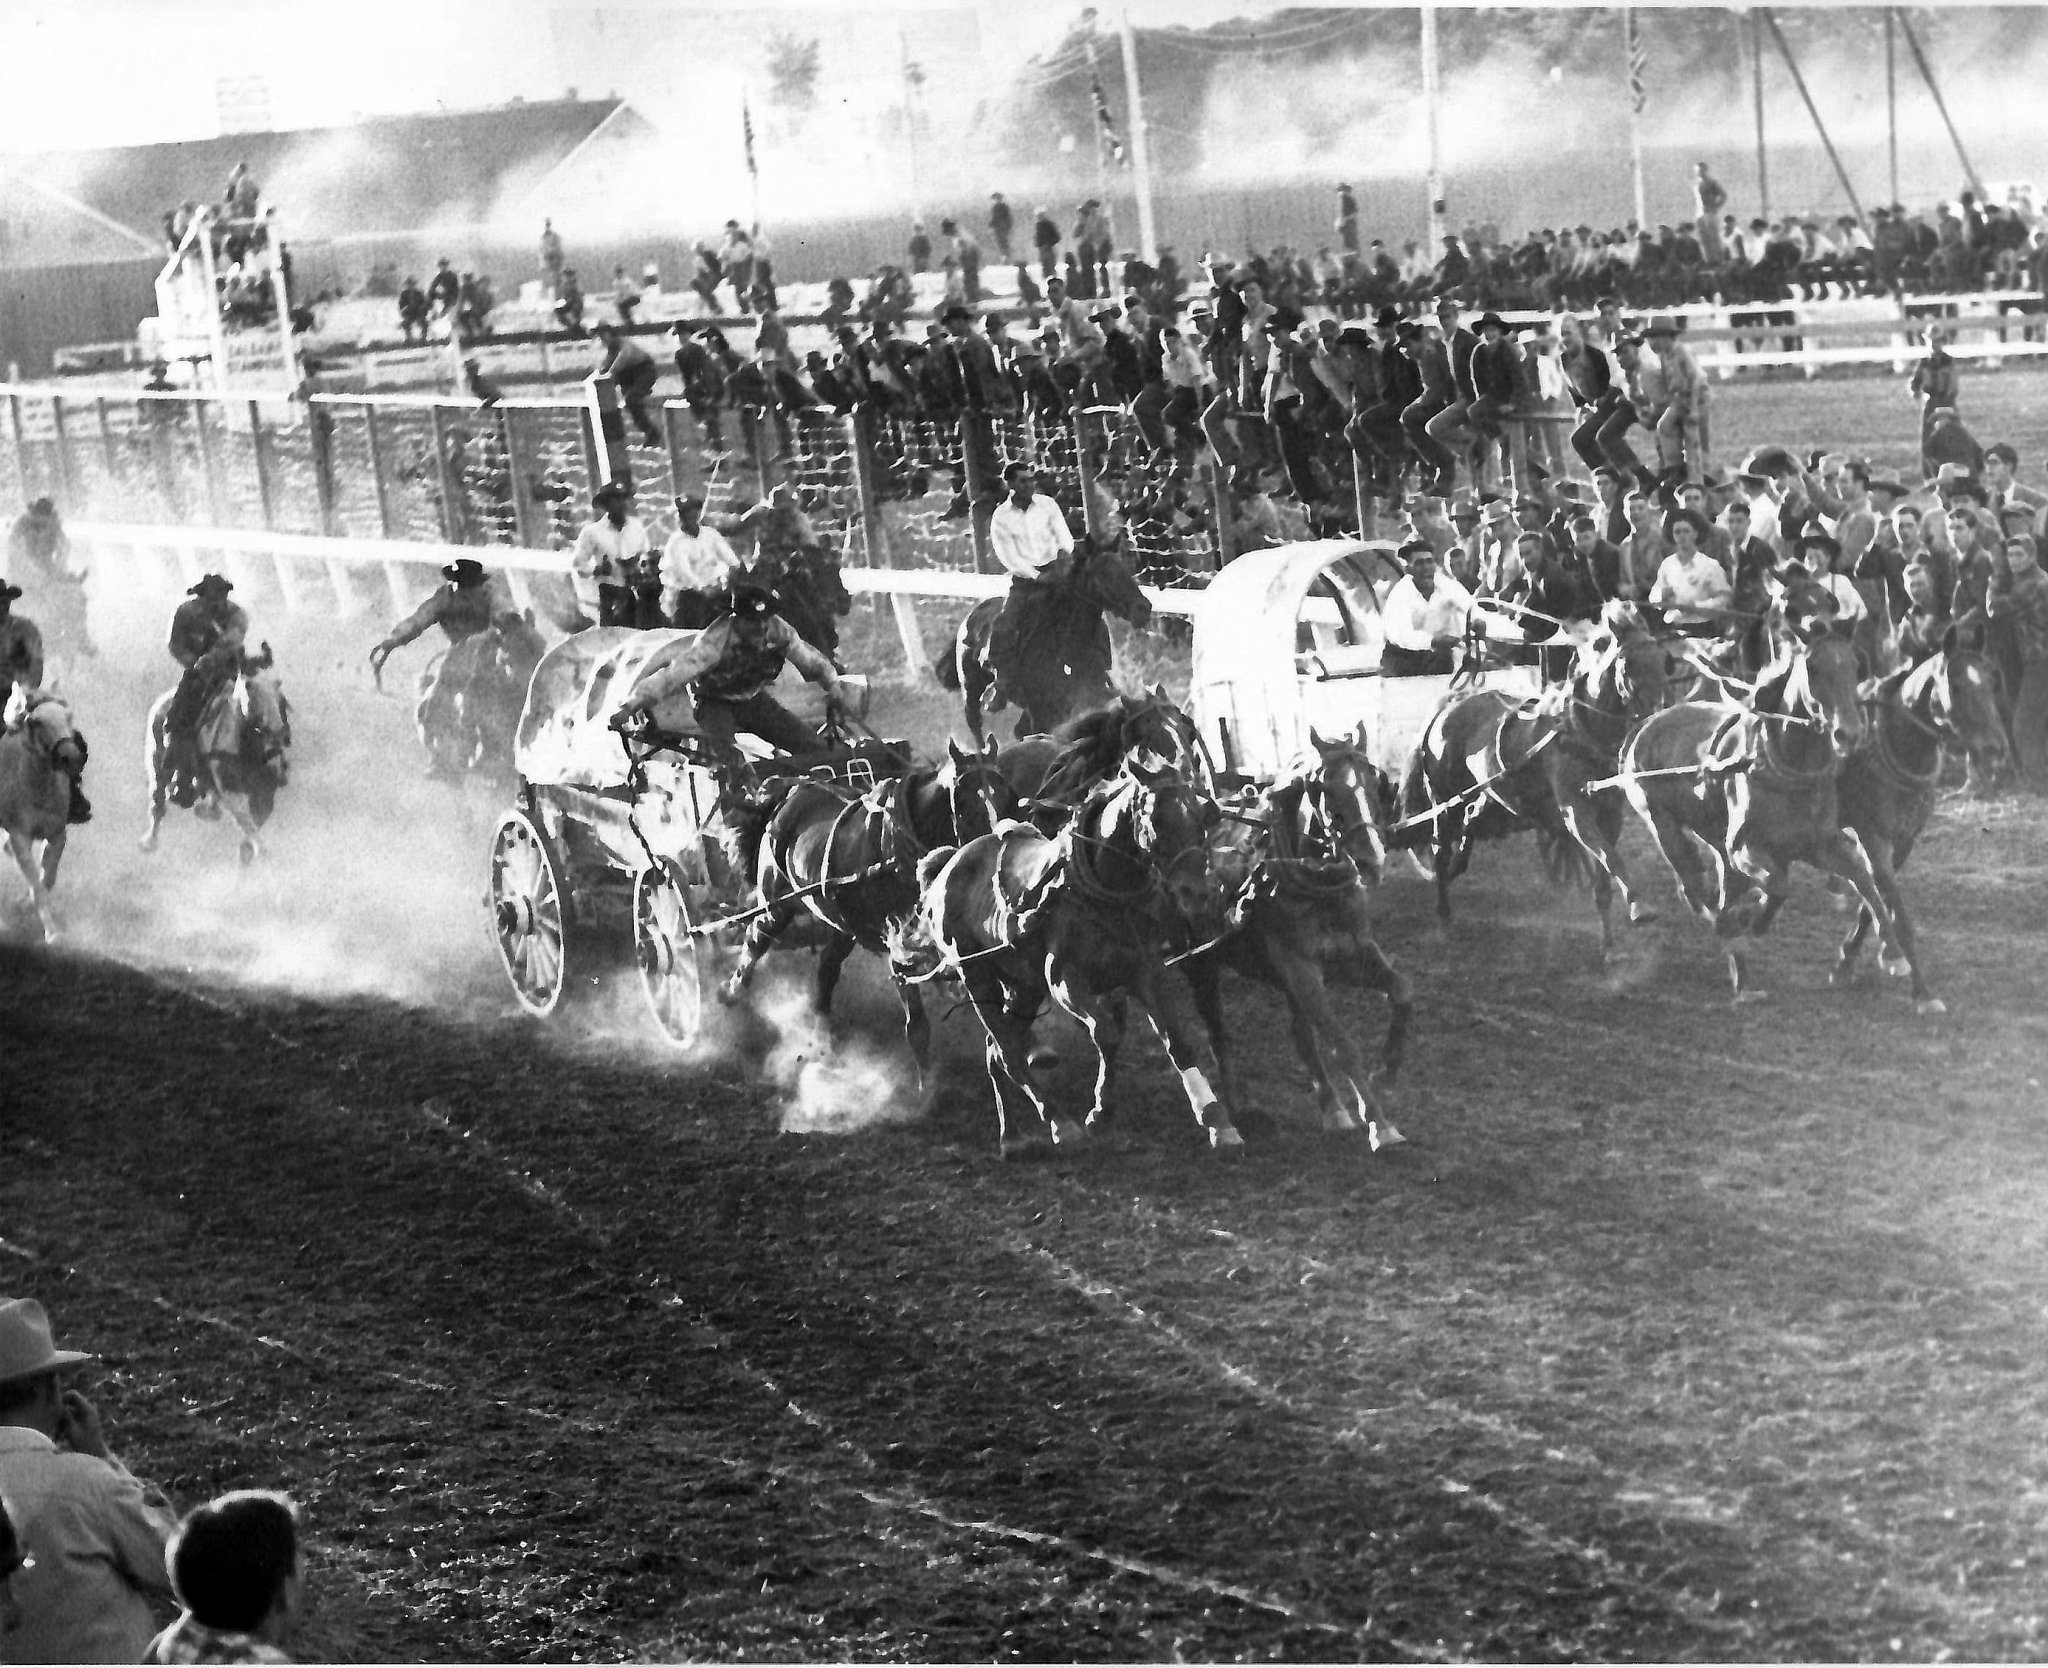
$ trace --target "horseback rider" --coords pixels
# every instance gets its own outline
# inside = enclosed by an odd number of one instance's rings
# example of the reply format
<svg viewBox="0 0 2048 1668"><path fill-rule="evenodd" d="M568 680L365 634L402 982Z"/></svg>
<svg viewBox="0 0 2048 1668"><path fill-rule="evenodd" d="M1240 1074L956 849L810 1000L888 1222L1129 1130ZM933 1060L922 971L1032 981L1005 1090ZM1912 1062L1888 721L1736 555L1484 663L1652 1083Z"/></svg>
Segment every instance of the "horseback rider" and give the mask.
<svg viewBox="0 0 2048 1668"><path fill-rule="evenodd" d="M1003 568L1011 575L1011 586L1003 608L989 633L988 660L996 673L999 698L1017 681L1023 664L1056 608L1061 586L1073 571L1075 542L1062 510L1051 497L1038 495L1036 473L1030 464L1018 459L1003 470L1008 494L994 511L989 524L990 546Z"/></svg>
<svg viewBox="0 0 2048 1668"><path fill-rule="evenodd" d="M46 496L35 499L13 523L8 536L8 577L18 581L24 578L49 584L74 582L68 563L70 543L52 499Z"/></svg>
<svg viewBox="0 0 2048 1668"><path fill-rule="evenodd" d="M24 594L20 587L0 579L0 708L4 708L15 687L31 692L43 686L44 660L41 631L31 619L13 613L12 604ZM92 809L82 790L80 776L70 777L71 802L67 822L80 825L90 819Z"/></svg>
<svg viewBox="0 0 2048 1668"><path fill-rule="evenodd" d="M234 585L223 576L210 572L191 588L173 615L167 647L183 672L165 716L166 767L173 802L189 808L201 797L212 799L199 750L199 725L209 701L233 680L249 627L247 612L229 599Z"/></svg>
<svg viewBox="0 0 2048 1668"><path fill-rule="evenodd" d="M440 569L445 582L370 651L370 664L379 674L392 653L438 624L452 647L488 630L493 623L495 602L490 576L479 561L464 556ZM420 703L418 721L423 732L432 735L454 721L454 705L465 689L469 667L466 657L450 655L443 660L432 686ZM451 773L438 753L428 774L441 777Z"/></svg>
<svg viewBox="0 0 2048 1668"><path fill-rule="evenodd" d="M787 662L794 663L804 677L826 689L828 718L845 711L846 696L836 669L827 657L803 641L777 611L771 592L743 575L733 585L726 612L646 680L620 708L619 719L646 713L688 686L699 731L729 749L737 732L748 732L784 753L803 754L824 750L824 738L767 693Z"/></svg>

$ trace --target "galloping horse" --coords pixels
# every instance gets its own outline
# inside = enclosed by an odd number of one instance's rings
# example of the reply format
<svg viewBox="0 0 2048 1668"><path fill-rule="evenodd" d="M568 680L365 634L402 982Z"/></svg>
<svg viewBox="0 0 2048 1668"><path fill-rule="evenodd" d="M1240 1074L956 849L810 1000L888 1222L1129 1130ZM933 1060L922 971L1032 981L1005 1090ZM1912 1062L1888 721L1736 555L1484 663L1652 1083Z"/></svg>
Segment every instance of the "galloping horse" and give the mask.
<svg viewBox="0 0 2048 1668"><path fill-rule="evenodd" d="M1214 774L1194 720L1157 685L1143 693L1116 692L1105 704L1069 719L1050 735L1030 736L1001 748L995 757L999 767L1020 799L1045 802L1052 807L1072 807L1093 787L1115 775L1128 762L1177 774L1182 780L1206 792L1214 792Z"/></svg>
<svg viewBox="0 0 2048 1668"><path fill-rule="evenodd" d="M1621 761L1624 791L1657 840L1690 909L1713 925L1725 944L1736 1001L1754 1000L1737 934L1766 932L1786 898L1789 864L1797 860L1842 877L1855 887L1889 942L1895 939L1894 922L1861 844L1840 822L1836 779L1868 732L1857 686L1855 650L1847 640L1820 629L1764 675L1749 707L1688 701L1647 719L1624 746ZM1694 841L1708 850L1716 866L1711 892ZM1760 908L1747 896L1751 883L1763 893Z"/></svg>
<svg viewBox="0 0 2048 1668"><path fill-rule="evenodd" d="M0 827L26 883L46 941L56 941L59 927L51 899L67 837L72 790L84 768L87 753L85 739L75 728L69 706L54 693L17 687L7 699L0 734Z"/></svg>
<svg viewBox="0 0 2048 1668"><path fill-rule="evenodd" d="M1870 726L1866 743L1843 767L1836 784L1840 821L1859 838L1878 888L1890 907L1896 938L1879 947L1885 966L1909 973L1916 1009L1926 1015L1947 1011L1922 974L1915 933L1897 878L1933 811L1944 743L1956 747L1993 772L2004 761L2007 741L1996 703L1997 675L1985 658L1949 647L1913 668L1902 668L1864 687ZM1857 956L1878 919L1867 904L1860 904L1855 924L1841 946L1833 982L1846 985L1854 976Z"/></svg>
<svg viewBox="0 0 2048 1668"><path fill-rule="evenodd" d="M1386 781L1364 752L1362 728L1355 742L1314 740L1319 758L1262 794L1260 817L1240 820L1228 812L1212 843L1212 865L1231 900L1228 932L1184 963L1189 984L1217 1054L1222 1092L1229 1104L1240 1105L1221 1001L1221 972L1226 967L1281 990L1289 1002L1295 1046L1309 1072L1327 1128L1366 1132L1374 1151L1405 1139L1377 1105L1351 1031L1334 1009L1325 979L1330 975L1385 995L1391 1009L1382 1076L1390 1081L1402 1063L1412 1007L1410 982L1393 968L1373 937L1368 894L1381 878L1384 853L1379 828Z"/></svg>
<svg viewBox="0 0 2048 1668"><path fill-rule="evenodd" d="M1020 737L1053 729L1078 712L1111 700L1115 693L1109 678L1113 655L1105 617L1112 614L1141 629L1150 624L1153 609L1123 556L1084 537L1075 543L1073 572L1060 586L1048 629L1032 642L1027 664L1002 668L1003 694L1021 710L1015 733ZM966 722L977 746L984 737L984 703L998 672L988 661L989 637L1004 606L1003 598L990 598L974 605L959 627L951 653L941 656L932 667L942 686L963 693Z"/></svg>
<svg viewBox="0 0 2048 1668"><path fill-rule="evenodd" d="M743 953L722 993L727 1001L740 997L762 957L806 914L825 934L813 989L814 1011L827 1019L843 965L856 947L887 956L889 931L918 908L918 861L932 848L953 846L986 833L1015 810L1015 798L987 754L965 753L949 741L947 762L886 780L863 797L838 784L801 776L775 778L761 794L729 812L727 837L735 872L754 881L760 912L746 930ZM930 1084L930 1028L918 986L896 978L909 1044L924 1088Z"/></svg>
<svg viewBox="0 0 2048 1668"><path fill-rule="evenodd" d="M212 800L225 807L241 834L240 861L250 864L261 852L256 833L273 812L277 792L289 779L290 709L274 670L274 657L267 642L258 656L239 655L235 675L208 700L199 722L199 749L204 780L210 791L193 809L203 819L219 815L208 807ZM151 707L146 726L145 770L150 793L150 824L140 843L144 851L155 850L171 789L166 718L176 691L168 691Z"/></svg>
<svg viewBox="0 0 2048 1668"><path fill-rule="evenodd" d="M1618 793L1591 786L1612 773L1628 730L1663 705L1677 660L1649 630L1631 602L1610 602L1603 613L1600 632L1583 650L1571 678L1520 704L1499 692L1482 690L1449 700L1427 725L1402 784L1403 817L1421 819L1403 842L1428 848L1437 887L1439 917L1450 919L1449 885L1467 867L1474 842L1533 826L1543 840L1553 874L1568 873L1580 851L1587 857L1602 928L1602 954L1613 951L1612 896L1618 886L1633 922L1655 918L1634 895L1617 848L1626 808Z"/></svg>
<svg viewBox="0 0 2048 1668"><path fill-rule="evenodd" d="M986 1056L1005 1154L1025 1139L1012 1120L1028 1108L1060 1147L1106 1124L1129 998L1136 998L1159 1034L1213 1150L1239 1152L1243 1141L1212 1084L1218 1069L1213 1051L1202 1036L1185 983L1164 961L1191 921L1215 913L1206 842L1220 819L1214 801L1169 774L1133 769L1092 790L1057 837L1011 822L950 852L934 852L919 865L923 905L893 946L898 965L917 978L945 969L959 974L988 1037ZM1027 1055L1032 1025L1049 997L1086 1028L1099 1058L1093 1104L1085 1126L1078 1130L1053 1114L1032 1083Z"/></svg>
<svg viewBox="0 0 2048 1668"><path fill-rule="evenodd" d="M513 741L533 672L547 646L528 612L506 611L495 616L489 627L450 646L437 667L422 675L414 723L438 774L454 776L473 770L506 777L512 770Z"/></svg>

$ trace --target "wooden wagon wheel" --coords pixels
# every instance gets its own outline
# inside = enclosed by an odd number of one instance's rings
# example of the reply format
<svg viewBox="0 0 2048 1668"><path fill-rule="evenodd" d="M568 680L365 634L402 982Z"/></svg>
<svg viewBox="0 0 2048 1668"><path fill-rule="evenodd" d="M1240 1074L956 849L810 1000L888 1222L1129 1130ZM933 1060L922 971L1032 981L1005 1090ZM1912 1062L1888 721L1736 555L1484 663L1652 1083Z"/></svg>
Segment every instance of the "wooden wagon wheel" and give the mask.
<svg viewBox="0 0 2048 1668"><path fill-rule="evenodd" d="M633 929L635 956L642 989L655 1024L670 1041L683 1048L694 1046L703 1025L703 986L714 974L708 940L691 932L693 924L686 887L672 865L640 870L634 882Z"/></svg>
<svg viewBox="0 0 2048 1668"><path fill-rule="evenodd" d="M596 986L596 970L587 937L575 922L569 873L556 844L524 810L513 810L501 820L493 841L490 868L490 900L494 934L500 957L520 1005L536 1017L548 1017Z"/></svg>

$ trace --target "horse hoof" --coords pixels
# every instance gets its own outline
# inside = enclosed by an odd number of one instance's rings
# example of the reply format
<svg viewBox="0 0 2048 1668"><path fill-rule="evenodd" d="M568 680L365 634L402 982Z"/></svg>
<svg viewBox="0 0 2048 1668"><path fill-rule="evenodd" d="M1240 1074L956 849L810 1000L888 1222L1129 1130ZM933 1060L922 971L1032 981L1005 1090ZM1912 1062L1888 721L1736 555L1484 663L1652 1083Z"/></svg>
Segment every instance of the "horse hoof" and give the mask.
<svg viewBox="0 0 2048 1668"><path fill-rule="evenodd" d="M1904 977L1910 975L1912 968L1910 960L1902 955L1886 955L1880 957L1880 966L1884 972L1894 977Z"/></svg>
<svg viewBox="0 0 2048 1668"><path fill-rule="evenodd" d="M239 856L241 864L246 867L253 865L258 855L258 848L254 842L244 840L239 849Z"/></svg>
<svg viewBox="0 0 2048 1668"><path fill-rule="evenodd" d="M1654 923L1659 920L1660 914L1655 908L1641 904L1631 904L1628 919L1631 925L1646 925Z"/></svg>
<svg viewBox="0 0 2048 1668"><path fill-rule="evenodd" d="M1088 1125L1059 1120L1055 1120L1051 1127L1051 1137L1054 1148L1061 1151L1075 1150L1086 1144L1090 1138L1090 1129Z"/></svg>
<svg viewBox="0 0 2048 1668"><path fill-rule="evenodd" d="M152 852L158 848L158 831L153 828L139 839L138 846L142 852Z"/></svg>
<svg viewBox="0 0 2048 1668"><path fill-rule="evenodd" d="M1209 1128L1208 1134L1211 1150L1219 1155L1242 1156L1245 1146L1241 1133L1232 1125Z"/></svg>
<svg viewBox="0 0 2048 1668"><path fill-rule="evenodd" d="M1369 1121L1367 1128L1370 1149L1376 1153L1406 1143L1406 1139L1392 1123L1383 1119Z"/></svg>
<svg viewBox="0 0 2048 1668"><path fill-rule="evenodd" d="M1937 997L1929 997L1916 1002L1916 1013L1923 1017L1932 1017L1946 1015L1948 1010L1944 1001Z"/></svg>

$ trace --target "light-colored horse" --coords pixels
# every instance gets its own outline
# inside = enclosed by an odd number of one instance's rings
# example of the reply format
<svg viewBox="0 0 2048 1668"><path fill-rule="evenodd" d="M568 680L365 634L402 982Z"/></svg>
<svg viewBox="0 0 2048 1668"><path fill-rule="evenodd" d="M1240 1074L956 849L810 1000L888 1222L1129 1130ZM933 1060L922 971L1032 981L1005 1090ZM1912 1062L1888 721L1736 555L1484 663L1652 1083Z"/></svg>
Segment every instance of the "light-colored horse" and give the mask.
<svg viewBox="0 0 2048 1668"><path fill-rule="evenodd" d="M240 860L250 864L260 853L258 831L273 812L277 791L289 780L290 709L274 670L274 657L267 642L257 656L241 656L234 677L208 700L198 724L199 749L205 796L193 810L207 820L224 808L242 834ZM150 823L140 845L146 851L155 849L170 793L167 718L175 690L159 698L148 714L145 767L150 793Z"/></svg>
<svg viewBox="0 0 2048 1668"><path fill-rule="evenodd" d="M85 765L85 739L76 731L69 706L53 692L16 687L6 702L0 735L0 827L27 885L46 940L58 938L58 926L50 896L66 841L72 787Z"/></svg>

